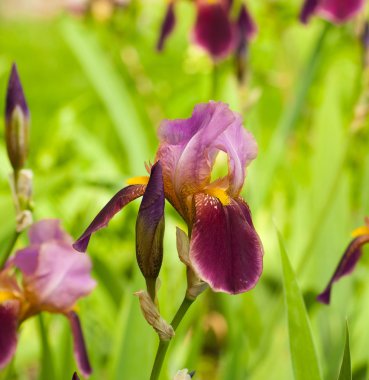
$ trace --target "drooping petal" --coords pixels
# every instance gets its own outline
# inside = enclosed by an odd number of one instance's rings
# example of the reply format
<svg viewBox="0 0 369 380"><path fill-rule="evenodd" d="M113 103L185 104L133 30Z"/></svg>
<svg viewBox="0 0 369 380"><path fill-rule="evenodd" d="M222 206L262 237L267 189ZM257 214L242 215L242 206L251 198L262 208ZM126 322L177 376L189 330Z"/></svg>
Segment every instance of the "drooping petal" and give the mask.
<svg viewBox="0 0 369 380"><path fill-rule="evenodd" d="M175 17L174 8L174 1L170 1L167 7L166 13L164 19L162 23L160 34L157 45L157 49L158 51L162 51L164 47L164 45L167 39L172 32L175 26L176 21Z"/></svg>
<svg viewBox="0 0 369 380"><path fill-rule="evenodd" d="M346 249L333 275L324 291L318 295L317 300L322 303L326 304L330 303L331 292L333 284L339 280L344 276L351 274L362 255L362 246L367 243L369 243L369 235L361 235L352 240Z"/></svg>
<svg viewBox="0 0 369 380"><path fill-rule="evenodd" d="M30 229L28 235L29 233L30 244L41 244L45 242L49 242L53 240L58 241L63 241L67 243L72 243L72 239L69 234L68 234L61 228L61 224L60 220L56 219L45 219L33 224Z"/></svg>
<svg viewBox="0 0 369 380"><path fill-rule="evenodd" d="M205 50L216 60L223 58L232 50L234 44L233 35L233 30L229 14L228 7L224 5L222 1L210 1L197 0L197 16L193 33L195 42Z"/></svg>
<svg viewBox="0 0 369 380"><path fill-rule="evenodd" d="M315 12L319 4L320 0L305 0L302 8L300 14L300 21L305 24L308 23L308 22L310 18Z"/></svg>
<svg viewBox="0 0 369 380"><path fill-rule="evenodd" d="M106 227L115 214L121 210L125 206L132 201L144 194L146 186L144 185L131 185L121 190L117 193L114 196L104 207L97 215L81 236L73 245L76 250L81 252L85 252L87 248L91 235L102 228Z"/></svg>
<svg viewBox="0 0 369 380"><path fill-rule="evenodd" d="M146 279L150 278L155 280L159 274L162 262L163 254L163 240L165 223L164 220L164 209L165 201L162 168L159 160L152 168L150 178L138 212L136 224L136 255L138 264L143 275Z"/></svg>
<svg viewBox="0 0 369 380"><path fill-rule="evenodd" d="M241 293L252 289L256 284L262 272L263 249L258 235L250 222L251 216L248 208L242 200L231 200L230 204L225 206L215 197L200 193L195 196L195 221L192 231L190 249L190 259L200 278L207 282L213 290L233 294Z"/></svg>
<svg viewBox="0 0 369 380"><path fill-rule="evenodd" d="M89 294L96 285L90 274L92 265L89 256L75 252L70 244L51 240L49 243L43 243L36 252L30 248L19 251L15 256L14 263L23 273L23 283L27 298L36 308L53 312L65 312L72 308L78 299Z"/></svg>
<svg viewBox="0 0 369 380"><path fill-rule="evenodd" d="M343 23L347 21L353 17L363 8L365 1L363 0L320 0L319 4L316 10L317 13L326 19L334 23L338 24Z"/></svg>
<svg viewBox="0 0 369 380"><path fill-rule="evenodd" d="M84 338L80 321L78 315L72 311L67 314L70 324L72 332L74 348L74 353L77 364L79 369L83 376L87 377L91 375L92 369L89 360ZM73 379L79 379L75 372Z"/></svg>
<svg viewBox="0 0 369 380"><path fill-rule="evenodd" d="M17 336L18 318L19 310L20 306L18 301L14 300L9 300L1 303L0 306L0 369L4 368L8 364L12 358L15 352L17 344Z"/></svg>

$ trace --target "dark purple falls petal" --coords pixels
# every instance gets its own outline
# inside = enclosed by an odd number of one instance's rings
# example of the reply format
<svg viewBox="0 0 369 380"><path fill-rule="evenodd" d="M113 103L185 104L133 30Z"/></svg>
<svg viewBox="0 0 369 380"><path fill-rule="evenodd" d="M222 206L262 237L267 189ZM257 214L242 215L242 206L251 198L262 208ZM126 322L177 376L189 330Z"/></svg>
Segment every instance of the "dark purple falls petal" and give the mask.
<svg viewBox="0 0 369 380"><path fill-rule="evenodd" d="M311 16L313 15L317 8L319 4L319 0L305 0L305 1L301 10L300 15L300 21L305 24L307 24Z"/></svg>
<svg viewBox="0 0 369 380"><path fill-rule="evenodd" d="M146 279L149 278L156 279L159 274L163 257L163 240L165 223L164 220L164 212L165 200L162 168L159 160L152 168L150 178L140 206L136 223L136 255L138 264L142 273Z"/></svg>
<svg viewBox="0 0 369 380"><path fill-rule="evenodd" d="M72 380L80 380L80 379L75 371L72 378Z"/></svg>
<svg viewBox="0 0 369 380"><path fill-rule="evenodd" d="M209 4L199 3L196 21L194 28L194 36L195 42L203 48L215 59L224 58L229 53L232 48L234 43L233 38L233 34L231 22L228 13L228 9L220 3L215 3Z"/></svg>
<svg viewBox="0 0 369 380"><path fill-rule="evenodd" d="M78 240L72 245L77 251L84 252L86 251L91 235L97 231L107 226L109 222L113 217L119 211L130 202L143 195L145 191L146 185L132 185L126 187L118 192L114 196L104 207L98 214Z"/></svg>
<svg viewBox="0 0 369 380"><path fill-rule="evenodd" d="M331 292L333 284L339 280L344 276L351 274L355 268L357 263L361 257L362 253L362 246L367 243L369 243L369 235L362 235L352 240L346 249L332 277L328 283L324 291L317 296L317 300L322 303L326 304L330 303Z"/></svg>
<svg viewBox="0 0 369 380"><path fill-rule="evenodd" d="M263 265L263 250L261 242L252 224L249 208L242 199L232 200L230 204L225 206L215 197L204 194L196 194L195 199L195 220L192 231L190 246L190 258L193 266L200 278L207 282L213 290L233 294L245 292L253 288L261 276Z"/></svg>
<svg viewBox="0 0 369 380"><path fill-rule="evenodd" d="M161 27L159 38L157 44L157 49L158 51L162 51L164 47L164 45L167 39L172 32L175 26L176 20L174 10L174 2L172 1L171 0L167 7L166 13L163 21Z"/></svg>
<svg viewBox="0 0 369 380"><path fill-rule="evenodd" d="M15 352L17 344L17 332L18 322L19 302L15 300L4 301L0 306L0 369L4 368L8 364L12 358Z"/></svg>
<svg viewBox="0 0 369 380"><path fill-rule="evenodd" d="M83 376L87 377L91 375L92 371L90 364L84 339L81 324L78 316L73 310L67 314L70 324L72 332L74 349L74 355L79 369Z"/></svg>

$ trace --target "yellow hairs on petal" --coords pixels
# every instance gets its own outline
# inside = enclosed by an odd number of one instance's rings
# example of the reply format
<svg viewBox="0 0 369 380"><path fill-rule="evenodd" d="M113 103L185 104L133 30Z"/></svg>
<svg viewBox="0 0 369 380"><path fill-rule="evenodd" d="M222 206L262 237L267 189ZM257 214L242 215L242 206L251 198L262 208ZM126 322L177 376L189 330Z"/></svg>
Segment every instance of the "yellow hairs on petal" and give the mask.
<svg viewBox="0 0 369 380"><path fill-rule="evenodd" d="M365 235L369 235L369 227L367 226L361 226L363 227L356 228L351 234L353 238L356 238Z"/></svg>
<svg viewBox="0 0 369 380"><path fill-rule="evenodd" d="M130 178L125 182L129 185L147 185L147 184L149 180L149 176L140 176L138 177L134 177Z"/></svg>
<svg viewBox="0 0 369 380"><path fill-rule="evenodd" d="M0 289L0 303L6 301L14 299L16 299L15 295L12 292L8 291L1 291Z"/></svg>
<svg viewBox="0 0 369 380"><path fill-rule="evenodd" d="M209 188L205 190L206 195L207 194L213 196L219 199L219 200L224 206L229 205L231 200L229 196L226 192L226 191L220 188Z"/></svg>

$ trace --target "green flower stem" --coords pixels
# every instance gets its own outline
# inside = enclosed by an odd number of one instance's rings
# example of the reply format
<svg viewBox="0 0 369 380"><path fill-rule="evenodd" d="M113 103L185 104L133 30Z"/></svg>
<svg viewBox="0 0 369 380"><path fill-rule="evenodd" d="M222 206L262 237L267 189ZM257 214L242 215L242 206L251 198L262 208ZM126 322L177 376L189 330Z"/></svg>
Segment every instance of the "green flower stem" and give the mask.
<svg viewBox="0 0 369 380"><path fill-rule="evenodd" d="M210 100L217 100L218 93L219 89L219 75L220 73L219 64L218 64L214 62L211 76L211 85Z"/></svg>
<svg viewBox="0 0 369 380"><path fill-rule="evenodd" d="M40 337L42 349L41 371L40 376L40 380L45 380L56 379L55 374L51 350L48 338L47 329L42 315L39 313L38 317Z"/></svg>
<svg viewBox="0 0 369 380"><path fill-rule="evenodd" d="M19 236L20 236L20 232L15 231L12 236L10 240L7 248L0 260L0 268L1 270L4 266L9 257L10 256L15 245Z"/></svg>
<svg viewBox="0 0 369 380"><path fill-rule="evenodd" d="M170 341L166 341L160 340L159 346L156 355L153 367L150 378L150 380L158 380L161 370L169 345ZM185 297L182 303L173 319L171 324L174 330L175 331L179 325L189 308L194 301Z"/></svg>
<svg viewBox="0 0 369 380"><path fill-rule="evenodd" d="M297 86L293 102L287 106L280 119L267 151L268 155L263 163L263 172L262 176L259 180L258 192L255 196L254 208L256 209L262 204L270 189L272 189L271 183L275 178L274 173L283 157L283 153L285 149L286 140L289 134L294 127L300 115L306 99L309 90L315 77L323 49L324 42L331 25L327 22L324 26L314 46L306 64L305 68L300 76L300 80Z"/></svg>

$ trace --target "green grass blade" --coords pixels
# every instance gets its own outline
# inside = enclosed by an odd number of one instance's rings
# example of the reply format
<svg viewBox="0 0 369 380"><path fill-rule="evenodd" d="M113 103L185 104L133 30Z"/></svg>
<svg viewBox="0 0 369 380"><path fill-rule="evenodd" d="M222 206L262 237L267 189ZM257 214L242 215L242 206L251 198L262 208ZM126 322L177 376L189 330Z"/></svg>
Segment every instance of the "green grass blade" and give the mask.
<svg viewBox="0 0 369 380"><path fill-rule="evenodd" d="M100 47L95 35L86 28L70 19L65 19L61 24L61 30L66 41L80 63L85 73L103 102L110 116L121 144L129 158L129 172L133 173L143 169L143 161L147 158L148 150L148 144L140 117L135 110L136 107L127 87L115 68L112 63L107 58L102 48Z"/></svg>
<svg viewBox="0 0 369 380"><path fill-rule="evenodd" d="M321 376L319 366L317 354L314 345L309 319L301 293L288 257L280 234L278 233L283 273L283 280L287 313L290 349L295 380L321 380Z"/></svg>
<svg viewBox="0 0 369 380"><path fill-rule="evenodd" d="M350 380L352 379L351 368L351 357L350 353L349 332L348 325L346 322L346 338L344 352L340 372L338 379L339 380Z"/></svg>

